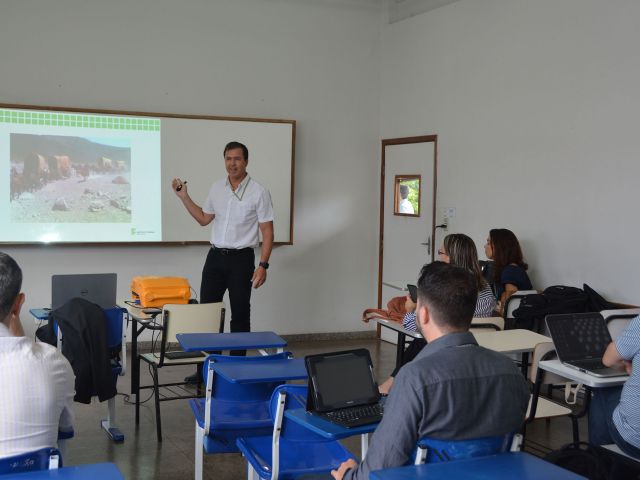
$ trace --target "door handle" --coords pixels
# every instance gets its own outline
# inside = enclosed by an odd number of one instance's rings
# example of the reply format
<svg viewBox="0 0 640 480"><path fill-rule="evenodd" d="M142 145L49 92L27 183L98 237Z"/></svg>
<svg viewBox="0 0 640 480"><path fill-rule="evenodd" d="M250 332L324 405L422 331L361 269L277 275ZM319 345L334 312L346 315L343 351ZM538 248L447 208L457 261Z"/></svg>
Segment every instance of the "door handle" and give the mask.
<svg viewBox="0 0 640 480"><path fill-rule="evenodd" d="M430 255L431 255L431 241L430 236L428 236L427 241L420 244L427 247L427 254Z"/></svg>

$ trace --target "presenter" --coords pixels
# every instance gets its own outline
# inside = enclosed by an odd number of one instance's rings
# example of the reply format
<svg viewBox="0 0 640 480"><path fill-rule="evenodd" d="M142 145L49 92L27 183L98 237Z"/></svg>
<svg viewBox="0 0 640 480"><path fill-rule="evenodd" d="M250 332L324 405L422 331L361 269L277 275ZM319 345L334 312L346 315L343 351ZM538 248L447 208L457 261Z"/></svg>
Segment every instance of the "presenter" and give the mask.
<svg viewBox="0 0 640 480"><path fill-rule="evenodd" d="M225 166L228 176L213 183L202 207L196 204L188 194L187 182L178 178L172 179L172 188L190 214L200 225L205 226L213 222L211 234L211 244L202 273L200 299L201 303L213 303L222 301L224 294L228 288L231 311L230 332L250 332L250 300L252 287L257 289L265 283L274 239L273 222L273 209L269 191L247 174L248 150L245 145L235 141L227 144L223 151ZM262 235L262 246L259 264L256 268L254 249L259 245L259 230ZM245 355L244 350L235 355Z"/></svg>

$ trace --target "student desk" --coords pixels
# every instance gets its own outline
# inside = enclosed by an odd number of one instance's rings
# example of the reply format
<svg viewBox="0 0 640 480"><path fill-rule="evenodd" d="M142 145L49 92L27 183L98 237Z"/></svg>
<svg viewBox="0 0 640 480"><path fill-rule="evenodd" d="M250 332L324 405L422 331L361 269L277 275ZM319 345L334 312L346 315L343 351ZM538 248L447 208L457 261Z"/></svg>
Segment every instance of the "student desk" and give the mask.
<svg viewBox="0 0 640 480"><path fill-rule="evenodd" d="M445 462L392 468L372 472L369 478L373 480L417 480L421 479L438 480L464 479L473 480L505 480L509 479L528 480L586 480L585 477L576 474L526 453L520 452L511 452L497 455L461 460L457 460Z"/></svg>
<svg viewBox="0 0 640 480"><path fill-rule="evenodd" d="M512 330L493 331L481 332L474 332L474 335L479 345L491 350L505 354L516 354L520 353L522 356L522 371L526 378L528 364L529 354L534 351L535 347L538 343L551 342L551 338L545 336L528 330L520 329L514 329Z"/></svg>
<svg viewBox="0 0 640 480"><path fill-rule="evenodd" d="M304 359L285 359L281 360L273 360L266 362L250 362L250 361L235 363L213 363L213 371L229 382L245 384L250 383L273 382L292 380L301 380L307 378L307 371L304 363Z"/></svg>
<svg viewBox="0 0 640 480"><path fill-rule="evenodd" d="M591 388L603 388L620 386L624 384L628 378L628 376L624 375L613 377L599 377L574 369L563 364L560 360L555 359L553 360L547 360L539 362L539 368L564 377L576 383L580 383Z"/></svg>
<svg viewBox="0 0 640 480"><path fill-rule="evenodd" d="M520 329L506 330L495 331L489 330L485 332L473 332L476 340L480 346L505 354L522 354L523 370L526 374L526 369L529 354L533 351L538 343L547 342L551 342L551 338L539 334L528 330ZM423 338L420 333L406 329L400 323L385 319L374 318L373 320L382 326L398 332L398 340L396 354L396 367L402 364L406 337L417 338Z"/></svg>
<svg viewBox="0 0 640 480"><path fill-rule="evenodd" d="M177 334L176 337L183 350L188 352L197 351L245 350L254 349L260 350L270 348L275 348L278 352L282 352L283 348L287 345L286 341L273 332L234 332L230 333L187 333Z"/></svg>
<svg viewBox="0 0 640 480"><path fill-rule="evenodd" d="M310 430L318 434L327 439L338 440L350 437L356 435L361 435L361 450L362 459L365 456L368 448L368 434L376 430L378 423L376 423L350 428L343 427L315 415L310 414L302 407L297 409L285 410L285 417Z"/></svg>
<svg viewBox="0 0 640 480"><path fill-rule="evenodd" d="M67 467L51 470L44 470L2 475L0 478L9 480L13 479L18 480L44 480L48 479L71 480L84 480L88 479L95 480L124 480L124 477L113 463L100 463L98 464L91 464Z"/></svg>
<svg viewBox="0 0 640 480"><path fill-rule="evenodd" d="M538 362L539 368L561 376L568 379L572 382L581 384L585 387L586 393L582 410L575 415L580 418L588 414L591 400L591 389L596 388L605 388L622 386L629 377L624 375L613 377L598 377L591 374L574 369L565 365L558 359L546 360Z"/></svg>

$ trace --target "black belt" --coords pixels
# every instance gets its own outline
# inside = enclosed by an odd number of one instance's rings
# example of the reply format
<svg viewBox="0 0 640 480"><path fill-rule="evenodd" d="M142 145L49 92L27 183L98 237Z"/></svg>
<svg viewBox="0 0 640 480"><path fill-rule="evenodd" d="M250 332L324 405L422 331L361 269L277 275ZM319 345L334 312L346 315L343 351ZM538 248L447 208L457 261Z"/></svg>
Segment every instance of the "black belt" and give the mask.
<svg viewBox="0 0 640 480"><path fill-rule="evenodd" d="M252 250L254 250L250 247L249 247L238 249L218 248L219 247L212 246L211 248L215 251L223 255L234 255L246 252Z"/></svg>

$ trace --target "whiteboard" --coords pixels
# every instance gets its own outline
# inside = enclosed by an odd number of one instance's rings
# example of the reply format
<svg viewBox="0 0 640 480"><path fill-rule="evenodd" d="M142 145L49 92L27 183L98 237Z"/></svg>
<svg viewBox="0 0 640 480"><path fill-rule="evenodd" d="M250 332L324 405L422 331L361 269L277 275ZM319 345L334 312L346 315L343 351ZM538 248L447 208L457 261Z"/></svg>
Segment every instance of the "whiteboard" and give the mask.
<svg viewBox="0 0 640 480"><path fill-rule="evenodd" d="M209 243L211 226L201 227L190 215L171 187L171 180L177 177L187 181L189 193L196 204L203 205L213 182L226 177L223 152L226 144L234 140L245 144L249 151L247 170L252 180L261 184L270 191L274 210L274 241L280 244L293 244L293 213L295 138L296 123L292 120L237 118L19 105L0 105L0 181L10 192L0 203L0 225L6 236L0 238L0 243ZM58 161L60 170L51 169Z"/></svg>
<svg viewBox="0 0 640 480"><path fill-rule="evenodd" d="M199 205L203 205L213 181L226 177L223 153L225 145L230 141L238 141L246 145L249 151L249 159L247 170L251 178L264 186L270 191L274 210L274 229L275 243L292 244L292 211L294 148L293 144L295 121L251 121L212 119L162 118L162 209L163 241L178 242L210 241L210 227L202 227L190 216L171 188L171 180L177 177L188 181L189 196Z"/></svg>

